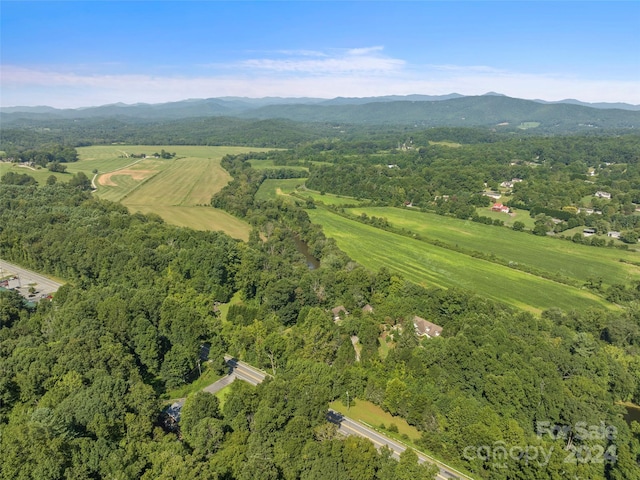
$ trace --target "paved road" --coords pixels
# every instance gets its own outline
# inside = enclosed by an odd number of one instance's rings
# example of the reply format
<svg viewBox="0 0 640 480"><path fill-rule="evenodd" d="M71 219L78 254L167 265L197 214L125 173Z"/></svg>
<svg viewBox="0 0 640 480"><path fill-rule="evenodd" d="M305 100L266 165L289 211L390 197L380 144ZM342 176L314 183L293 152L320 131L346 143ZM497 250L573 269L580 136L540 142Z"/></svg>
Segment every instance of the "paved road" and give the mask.
<svg viewBox="0 0 640 480"><path fill-rule="evenodd" d="M378 449L386 446L392 451L392 455L395 459L399 459L401 453L406 450L406 446L367 427L358 422L330 409L327 415L327 419L332 423L337 424L340 432L346 435L357 435L369 439L374 445ZM419 463L435 463L440 470L436 477L438 480L467 479L468 477L416 451Z"/></svg>
<svg viewBox="0 0 640 480"><path fill-rule="evenodd" d="M232 373L228 375L209 385L204 388L203 391L214 394L221 390L232 383L238 377Z"/></svg>
<svg viewBox="0 0 640 480"><path fill-rule="evenodd" d="M367 427L333 410L328 410L327 420L338 425L339 431L347 435L358 435L368 439L378 448L385 446L391 449L393 458L399 459L400 454L408 447ZM247 382L255 386L262 382L270 375L235 358L225 354L225 362L230 368L230 374L203 389L211 393L215 393L233 382L236 378ZM470 478L457 472L451 468L417 452L419 463L427 462L436 464L440 470L436 478L440 480L466 479ZM171 407L178 407L178 412L185 400L182 399Z"/></svg>
<svg viewBox="0 0 640 480"><path fill-rule="evenodd" d="M228 355L224 355L225 361L229 368L229 374L204 388L203 391L214 394L223 389L237 379L243 380L255 386L262 382L269 375L255 368ZM178 421L180 416L181 409L184 405L186 398L175 399L166 412Z"/></svg>
<svg viewBox="0 0 640 480"><path fill-rule="evenodd" d="M54 293L63 285L44 276L30 270L25 269L21 267L2 260L0 260L1 277L2 277L12 274L18 276L22 286L19 290L22 295L29 298L28 288L33 284L33 285L37 292L36 296L30 299L38 300L45 297L50 294Z"/></svg>
<svg viewBox="0 0 640 480"><path fill-rule="evenodd" d="M236 377L249 383L255 386L264 381L266 377L271 376L255 368L228 355L225 355L225 361L231 370L231 374L235 375Z"/></svg>

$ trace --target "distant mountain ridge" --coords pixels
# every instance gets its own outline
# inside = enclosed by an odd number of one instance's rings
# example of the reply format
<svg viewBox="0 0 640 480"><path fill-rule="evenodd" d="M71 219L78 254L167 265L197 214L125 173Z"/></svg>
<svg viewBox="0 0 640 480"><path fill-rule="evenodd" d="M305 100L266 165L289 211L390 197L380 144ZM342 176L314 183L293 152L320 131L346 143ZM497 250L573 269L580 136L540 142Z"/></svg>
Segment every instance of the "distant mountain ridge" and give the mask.
<svg viewBox="0 0 640 480"><path fill-rule="evenodd" d="M355 98L339 97L334 99L265 97L257 99L241 97L227 97L187 100L156 104L115 104L75 109L57 109L50 107L0 107L0 117L5 127L17 121L43 121L61 119L118 118L136 119L142 121L159 121L203 117L235 117L247 119L284 119L302 122L347 123L352 124L425 126L504 126L517 127L523 123L528 128L558 129L563 131L594 128L605 129L640 129L640 105L598 103L590 104L571 99L558 102L518 99L490 92L480 96L466 96L455 93L444 95L397 95Z"/></svg>

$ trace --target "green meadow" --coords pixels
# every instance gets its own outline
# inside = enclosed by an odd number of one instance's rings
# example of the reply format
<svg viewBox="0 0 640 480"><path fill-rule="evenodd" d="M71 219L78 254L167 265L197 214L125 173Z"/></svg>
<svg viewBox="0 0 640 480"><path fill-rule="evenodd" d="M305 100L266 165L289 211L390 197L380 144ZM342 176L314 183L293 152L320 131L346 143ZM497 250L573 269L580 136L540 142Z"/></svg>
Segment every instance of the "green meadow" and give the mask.
<svg viewBox="0 0 640 480"><path fill-rule="evenodd" d="M525 224L525 228L531 230L535 227L535 219L530 216L528 211L524 210L518 210L509 214L493 211L492 212L491 207L478 207L476 210L477 215L482 217L483 216L488 217L494 220L502 220L506 226L513 226L513 222L519 221Z"/></svg>
<svg viewBox="0 0 640 480"><path fill-rule="evenodd" d="M325 205L339 206L352 205L358 205L362 203L362 201L352 197L343 196L325 193L324 195L319 192L310 190L300 190L297 192L299 196L313 199L317 203L321 203Z"/></svg>
<svg viewBox="0 0 640 480"><path fill-rule="evenodd" d="M223 211L209 207L211 197L232 179L219 162L225 155L264 150L239 147L110 145L78 148L80 160L67 166L70 173L82 171L90 178L94 177L92 172L98 171L95 194L102 198L123 203L130 211L157 214L169 223L201 230L221 230L236 238L247 240L250 228L247 223ZM148 158L142 159L131 158L131 154L145 154L150 156L163 150L177 154L173 159Z"/></svg>
<svg viewBox="0 0 640 480"><path fill-rule="evenodd" d="M256 193L255 199L263 201L270 200L274 200L277 198L287 198L293 192L295 192L297 187L304 184L306 178L295 178L291 179L265 179Z"/></svg>
<svg viewBox="0 0 640 480"><path fill-rule="evenodd" d="M369 216L385 217L393 227L409 230L425 238L438 241L467 250L490 254L507 262L512 262L561 275L583 283L589 278L599 278L606 284L623 284L635 280L640 280L640 267L621 262L621 258L628 262L640 262L640 252L587 246L548 237L539 237L527 232L517 232L508 228L492 226L413 210L389 207L350 208L351 213L358 215L365 213Z"/></svg>
<svg viewBox="0 0 640 480"><path fill-rule="evenodd" d="M459 287L513 306L535 312L554 307L559 307L565 310L607 305L603 299L586 290L559 283L485 260L462 254L446 248L435 246L426 242L389 232L345 218L324 209L308 210L312 222L322 225L326 235L335 239L339 247L357 262L368 268L377 269L383 266L402 274L405 278L427 287L432 286L444 288Z"/></svg>
<svg viewBox="0 0 640 480"><path fill-rule="evenodd" d="M37 168L33 169L31 168L18 166L17 164L6 162L0 162L0 177L9 172L13 172L19 174L27 174L33 177L40 185L45 184L46 180L52 175L56 177L60 181L67 181L71 178L71 174L53 173L45 168Z"/></svg>

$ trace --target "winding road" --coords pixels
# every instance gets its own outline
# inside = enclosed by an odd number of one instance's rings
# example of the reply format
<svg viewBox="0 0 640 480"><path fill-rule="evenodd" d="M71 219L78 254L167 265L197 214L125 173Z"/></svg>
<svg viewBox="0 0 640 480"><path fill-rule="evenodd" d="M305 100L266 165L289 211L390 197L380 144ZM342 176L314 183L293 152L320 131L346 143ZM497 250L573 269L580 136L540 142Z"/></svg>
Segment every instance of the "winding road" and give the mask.
<svg viewBox="0 0 640 480"><path fill-rule="evenodd" d="M329 409L327 416L328 421L337 425L339 432L345 435L357 435L370 440L377 449L385 447L390 449L394 458L399 459L401 453L406 450L406 446L368 427L333 410ZM270 375L229 355L224 355L225 361L231 373L203 389L210 393L216 393L237 379L242 380L256 386L266 379ZM435 478L439 480L449 480L458 479L470 480L472 478L434 459L416 451L419 463L433 463L440 469Z"/></svg>

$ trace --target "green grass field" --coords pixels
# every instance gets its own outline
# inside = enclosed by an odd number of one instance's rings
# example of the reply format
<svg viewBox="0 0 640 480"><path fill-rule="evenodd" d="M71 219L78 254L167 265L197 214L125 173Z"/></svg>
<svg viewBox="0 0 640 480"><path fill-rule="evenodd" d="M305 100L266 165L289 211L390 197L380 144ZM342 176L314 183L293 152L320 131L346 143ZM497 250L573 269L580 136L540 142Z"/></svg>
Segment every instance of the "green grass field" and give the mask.
<svg viewBox="0 0 640 480"><path fill-rule="evenodd" d="M528 211L524 210L519 210L510 214L492 211L490 207L479 207L475 209L478 216L482 216L489 217L495 220L496 219L503 221L506 226L512 226L515 221L519 221L525 224L525 228L532 230L535 226L535 219L531 218Z"/></svg>
<svg viewBox="0 0 640 480"><path fill-rule="evenodd" d="M299 185L304 185L306 178L295 178L293 179L268 179L263 182L255 195L255 199L264 201L269 200L274 200L277 198L286 198L290 193L294 192Z"/></svg>
<svg viewBox="0 0 640 480"><path fill-rule="evenodd" d="M557 239L535 236L527 232L516 232L510 229L486 225L412 210L388 207L350 209L351 213L358 215L365 213L370 216L384 217L395 227L412 231L424 237L467 249L494 255L508 262L514 262L550 272L557 273L584 283L590 277L601 278L605 284L625 283L640 279L640 268L632 265L620 262L620 258L632 262L640 262L640 253L629 251L591 247Z"/></svg>
<svg viewBox="0 0 640 480"><path fill-rule="evenodd" d="M13 172L19 174L27 174L33 177L41 185L45 183L49 176L54 175L59 181L64 182L69 180L73 175L66 173L54 173L45 168L39 168L33 169L25 167L21 167L14 163L0 162L0 177L9 172Z"/></svg>
<svg viewBox="0 0 640 480"><path fill-rule="evenodd" d="M383 266L400 273L406 278L424 286L451 287L460 287L492 299L535 312L554 307L566 310L608 305L605 301L588 291L555 282L507 267L404 236L381 230L343 217L323 209L308 210L312 222L322 225L326 235L335 238L339 247L361 265L376 270ZM462 224L459 233L465 233Z"/></svg>
<svg viewBox="0 0 640 480"><path fill-rule="evenodd" d="M109 200L121 202L134 212L156 213L169 223L201 230L221 230L236 238L247 240L250 228L247 223L224 212L208 206L212 196L230 181L231 177L220 165L221 158L228 154L236 154L251 151L263 151L267 149L253 149L242 147L172 146L146 146L111 145L78 148L80 160L67 166L70 173L82 171L91 179L95 170L99 172L96 195ZM150 155L163 150L176 153L176 158L169 160L152 158L140 159L131 158L130 154L144 154Z"/></svg>

